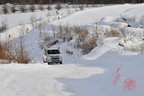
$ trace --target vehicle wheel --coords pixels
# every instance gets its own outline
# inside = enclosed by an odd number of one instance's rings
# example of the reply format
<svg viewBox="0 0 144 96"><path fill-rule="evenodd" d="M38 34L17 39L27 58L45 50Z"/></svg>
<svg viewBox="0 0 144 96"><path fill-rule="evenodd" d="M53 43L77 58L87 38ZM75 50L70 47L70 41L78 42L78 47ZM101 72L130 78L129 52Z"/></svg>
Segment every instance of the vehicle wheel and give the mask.
<svg viewBox="0 0 144 96"><path fill-rule="evenodd" d="M49 66L49 62L48 62L46 57L46 62Z"/></svg>
<svg viewBox="0 0 144 96"><path fill-rule="evenodd" d="M62 62L59 63L62 64Z"/></svg>
<svg viewBox="0 0 144 96"><path fill-rule="evenodd" d="M43 57L43 62L46 63L46 60L45 62Z"/></svg>

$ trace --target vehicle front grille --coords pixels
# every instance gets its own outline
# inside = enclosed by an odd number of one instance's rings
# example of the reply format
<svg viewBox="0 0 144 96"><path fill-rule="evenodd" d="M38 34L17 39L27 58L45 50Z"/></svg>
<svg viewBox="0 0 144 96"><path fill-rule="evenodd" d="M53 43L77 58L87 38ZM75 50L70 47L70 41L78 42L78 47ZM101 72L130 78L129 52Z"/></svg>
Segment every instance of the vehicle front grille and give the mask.
<svg viewBox="0 0 144 96"><path fill-rule="evenodd" d="M51 56L51 59L59 59L59 56Z"/></svg>

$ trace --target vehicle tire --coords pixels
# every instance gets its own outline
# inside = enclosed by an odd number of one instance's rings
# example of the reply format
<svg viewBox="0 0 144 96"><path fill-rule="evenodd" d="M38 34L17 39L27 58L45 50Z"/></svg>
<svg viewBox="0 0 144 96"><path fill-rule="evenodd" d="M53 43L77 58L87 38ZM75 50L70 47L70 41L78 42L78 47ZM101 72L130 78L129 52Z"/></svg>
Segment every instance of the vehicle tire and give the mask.
<svg viewBox="0 0 144 96"><path fill-rule="evenodd" d="M46 62L49 66L50 63L47 61L47 57L46 59Z"/></svg>
<svg viewBox="0 0 144 96"><path fill-rule="evenodd" d="M43 57L43 62L46 63L46 60L45 62Z"/></svg>
<svg viewBox="0 0 144 96"><path fill-rule="evenodd" d="M59 63L62 64L62 62Z"/></svg>

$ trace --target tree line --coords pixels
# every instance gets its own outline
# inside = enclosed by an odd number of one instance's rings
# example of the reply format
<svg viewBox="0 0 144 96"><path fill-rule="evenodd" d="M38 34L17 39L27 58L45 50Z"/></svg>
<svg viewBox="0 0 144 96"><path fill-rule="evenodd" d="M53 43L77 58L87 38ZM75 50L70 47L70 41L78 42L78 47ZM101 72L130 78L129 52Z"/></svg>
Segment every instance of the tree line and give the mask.
<svg viewBox="0 0 144 96"><path fill-rule="evenodd" d="M11 3L26 4L53 4L58 2L62 3L77 4L117 4L132 3L143 3L144 1L144 0L0 0L0 4Z"/></svg>

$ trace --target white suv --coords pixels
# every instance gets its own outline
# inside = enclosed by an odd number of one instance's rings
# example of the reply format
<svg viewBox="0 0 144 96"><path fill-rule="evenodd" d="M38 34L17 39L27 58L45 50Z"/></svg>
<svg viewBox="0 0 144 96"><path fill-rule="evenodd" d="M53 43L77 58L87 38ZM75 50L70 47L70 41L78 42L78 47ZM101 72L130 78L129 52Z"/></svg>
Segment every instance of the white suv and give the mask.
<svg viewBox="0 0 144 96"><path fill-rule="evenodd" d="M58 63L62 64L62 56L59 50L59 48L47 48L49 49L44 49L43 56L43 62L46 63L50 64L51 63Z"/></svg>

